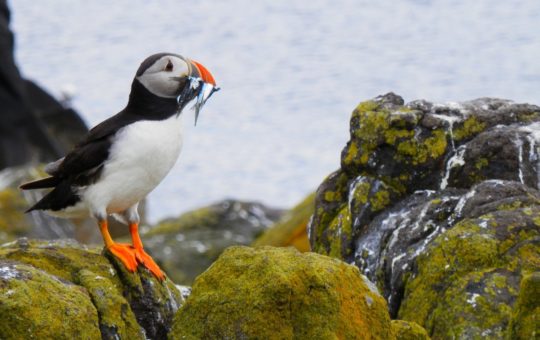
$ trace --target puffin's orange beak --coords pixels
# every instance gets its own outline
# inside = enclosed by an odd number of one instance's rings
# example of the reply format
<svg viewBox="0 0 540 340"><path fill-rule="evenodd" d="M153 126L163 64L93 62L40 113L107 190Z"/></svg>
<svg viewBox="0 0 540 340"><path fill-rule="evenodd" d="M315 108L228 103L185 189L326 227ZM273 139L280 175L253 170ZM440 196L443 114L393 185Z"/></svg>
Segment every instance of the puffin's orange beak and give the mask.
<svg viewBox="0 0 540 340"><path fill-rule="evenodd" d="M208 69L198 62L194 61L195 60L190 60L197 70L199 74L201 79L206 83L212 84L215 88L216 84L215 79Z"/></svg>

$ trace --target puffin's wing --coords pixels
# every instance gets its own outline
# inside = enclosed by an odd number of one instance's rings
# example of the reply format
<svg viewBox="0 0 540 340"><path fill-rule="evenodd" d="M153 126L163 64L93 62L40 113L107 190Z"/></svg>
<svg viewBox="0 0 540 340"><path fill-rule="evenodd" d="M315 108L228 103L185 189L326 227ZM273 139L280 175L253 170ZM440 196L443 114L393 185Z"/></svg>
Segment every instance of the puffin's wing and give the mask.
<svg viewBox="0 0 540 340"><path fill-rule="evenodd" d="M66 180L76 186L83 186L92 183L97 179L105 161L108 157L111 144L111 138L104 138L78 146L65 157L47 165L45 170L52 176L23 184L19 188L25 190L55 187L60 183Z"/></svg>
<svg viewBox="0 0 540 340"><path fill-rule="evenodd" d="M86 185L96 180L105 161L108 157L114 135L121 129L137 119L125 111L123 111L118 114L104 121L89 131L85 138L66 156L45 166L45 170L51 177L46 178L22 184L20 188L24 190L55 187L63 180L69 179L72 184L79 185Z"/></svg>
<svg viewBox="0 0 540 340"><path fill-rule="evenodd" d="M104 121L91 129L84 140L76 146L74 150L70 152L58 166L53 176L57 176L65 178L69 177L73 178L73 183L77 185L86 185L94 181L97 177L104 163L108 157L113 140L117 132L129 124L137 120L137 118L127 112L123 111L118 114Z"/></svg>
<svg viewBox="0 0 540 340"><path fill-rule="evenodd" d="M66 178L70 178L75 185L86 185L94 181L99 172L100 171L95 171L102 168L104 163L109 155L110 148L112 144L112 139L109 135L109 137L87 142L86 144L81 144L68 154L58 168L53 177Z"/></svg>

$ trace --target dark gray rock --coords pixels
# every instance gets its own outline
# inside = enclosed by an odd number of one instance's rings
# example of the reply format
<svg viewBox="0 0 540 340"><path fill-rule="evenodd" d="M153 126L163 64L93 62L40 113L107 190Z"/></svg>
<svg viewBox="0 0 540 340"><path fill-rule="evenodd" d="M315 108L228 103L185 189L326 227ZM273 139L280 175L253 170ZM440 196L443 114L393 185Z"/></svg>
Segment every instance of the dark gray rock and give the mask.
<svg viewBox="0 0 540 340"><path fill-rule="evenodd" d="M391 93L360 104L352 114L350 125L351 138L342 152L340 169L330 175L317 190L314 215L309 229L311 246L314 251L336 257L357 265L364 274L377 284L388 300L391 316L419 323L434 337L506 336L514 305L519 295L520 279L528 272L540 271L540 248L538 241L540 230L540 195L538 191L540 170L540 107L501 99L483 98L461 103L436 104L422 100L404 104L401 98Z"/></svg>

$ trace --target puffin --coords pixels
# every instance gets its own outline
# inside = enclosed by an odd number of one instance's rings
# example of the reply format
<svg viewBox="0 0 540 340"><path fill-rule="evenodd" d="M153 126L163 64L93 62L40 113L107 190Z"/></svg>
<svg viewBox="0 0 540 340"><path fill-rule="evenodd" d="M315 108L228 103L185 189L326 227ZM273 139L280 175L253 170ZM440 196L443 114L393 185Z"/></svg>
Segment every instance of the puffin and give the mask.
<svg viewBox="0 0 540 340"><path fill-rule="evenodd" d="M182 115L188 103L194 102L192 107L195 112L195 126L201 109L211 95L219 89L212 74L200 63L174 53L159 53L150 56L141 63L132 82L127 104L123 110L92 128L82 140L65 156L45 166L45 171L49 177L22 184L21 190L53 189L25 212L42 211L55 217L68 218L92 217L97 221L106 249L122 262L130 272L135 272L140 264L161 281L166 277L152 258L145 251L138 231L139 221L138 205L167 175L179 157L183 144ZM115 243L108 230L108 216L112 216L128 226L133 244Z"/></svg>

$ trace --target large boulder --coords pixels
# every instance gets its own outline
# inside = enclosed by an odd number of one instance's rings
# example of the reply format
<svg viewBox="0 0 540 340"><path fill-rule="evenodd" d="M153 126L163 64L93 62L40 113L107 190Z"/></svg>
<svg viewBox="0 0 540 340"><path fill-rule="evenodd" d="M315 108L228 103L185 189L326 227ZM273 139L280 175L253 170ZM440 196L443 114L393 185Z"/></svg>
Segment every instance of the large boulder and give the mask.
<svg viewBox="0 0 540 340"><path fill-rule="evenodd" d="M394 334L384 300L379 294L376 287L360 274L357 268L338 260L312 253L301 253L293 248L275 248L271 247L251 248L238 246L227 249L212 266L195 281L192 293L176 315L169 339L363 339L392 339Z"/></svg>
<svg viewBox="0 0 540 340"><path fill-rule="evenodd" d="M248 245L280 218L283 212L278 209L270 208L255 202L245 202L229 199L185 213L179 217L165 220L143 233L142 238L148 251L176 283L190 285L194 279L214 262L225 248L234 245Z"/></svg>
<svg viewBox="0 0 540 340"><path fill-rule="evenodd" d="M533 336L532 320L522 311L537 308L524 297L520 287L528 287L528 291L535 292L532 273L540 271L540 214L539 174L540 170L540 107L527 104L516 104L507 100L484 98L462 103L436 104L425 101L414 101L406 105L401 97L391 93L360 104L352 114L350 130L351 138L342 152L341 167L323 182L317 192L314 217L310 226L310 240L313 250L356 264L363 274L376 283L388 301L391 316L419 323L435 338L503 336L514 334Z"/></svg>
<svg viewBox="0 0 540 340"><path fill-rule="evenodd" d="M310 251L310 246L308 238L307 227L314 211L314 192L305 198L298 204L285 214L278 222L273 225L254 241L252 245L256 247L259 246L278 246L283 247L292 246L302 252Z"/></svg>
<svg viewBox="0 0 540 340"><path fill-rule="evenodd" d="M100 249L85 247L73 241L29 241L23 238L0 247L0 332L2 339L42 338L67 339L79 338L90 339L163 339L168 332L172 318L183 301L179 291L169 279L159 283L146 269L139 268L138 273L130 273L114 258L108 252L103 256Z"/></svg>

